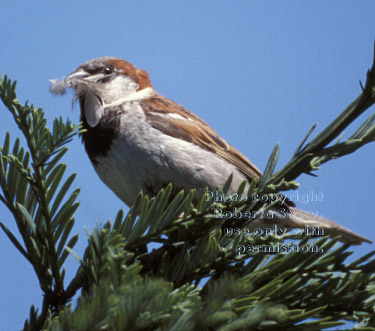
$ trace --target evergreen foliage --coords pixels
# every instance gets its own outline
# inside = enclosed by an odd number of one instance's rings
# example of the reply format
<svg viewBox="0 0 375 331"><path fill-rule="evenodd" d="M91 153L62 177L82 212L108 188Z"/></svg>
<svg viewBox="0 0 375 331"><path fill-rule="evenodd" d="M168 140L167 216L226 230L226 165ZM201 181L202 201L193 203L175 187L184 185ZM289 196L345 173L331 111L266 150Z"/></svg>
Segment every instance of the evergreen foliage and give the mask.
<svg viewBox="0 0 375 331"><path fill-rule="evenodd" d="M51 131L47 126L42 109L17 101L16 84L6 76L0 78L0 97L14 119L26 141L26 146L22 146L19 137L13 142L8 132L0 149L0 201L11 211L23 241L18 240L3 222L0 226L14 245L33 267L38 278L44 299L40 311L32 306L23 330L316 330L331 329L353 320L361 330L375 330L375 252L371 252L351 263L346 263L350 245L339 243L339 238L302 238L291 233L281 238L275 235L260 237L243 232L230 236L224 229L231 228L246 229L252 220L215 218L215 209L257 212L263 206L254 200L215 202L202 196L199 203L193 203L194 190L172 196L172 186L168 185L153 198L141 194L126 216L120 209L114 221L93 229L84 256L80 258L73 250L79 236L72 233L79 189L71 189L76 174L65 175L66 165L60 162L67 150L66 144L79 132L80 127L60 118L54 120ZM348 140L336 139L344 129L375 102L375 68L373 63L362 92L328 127L307 143L313 128L308 133L289 163L278 172L274 172L279 152L278 143L274 149L259 184L253 182L246 193L244 182L238 189L238 195L270 194L299 187L295 180L299 175L317 170L320 164L353 152L365 144L375 140L375 114L371 115ZM64 262L71 253L81 262L75 276L67 285L65 281ZM261 245L269 251L240 253L238 246ZM275 252L274 248L283 245L297 245L294 252ZM159 248L150 250L149 243L157 243ZM318 249L318 253L306 254L302 251ZM231 177L221 192L227 193ZM72 304L71 299L78 293L77 304Z"/></svg>

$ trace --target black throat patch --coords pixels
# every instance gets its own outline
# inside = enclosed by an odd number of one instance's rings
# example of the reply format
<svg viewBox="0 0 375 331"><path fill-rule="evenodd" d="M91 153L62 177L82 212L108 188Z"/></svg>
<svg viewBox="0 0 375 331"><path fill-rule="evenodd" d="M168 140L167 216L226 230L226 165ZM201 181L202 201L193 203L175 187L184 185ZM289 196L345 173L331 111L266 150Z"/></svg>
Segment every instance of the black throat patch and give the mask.
<svg viewBox="0 0 375 331"><path fill-rule="evenodd" d="M87 122L84 113L83 109L84 101L85 96L81 96L80 98L81 118L83 129L87 130L81 134L82 141L85 147L85 149L90 159L93 164L97 165L97 161L96 158L100 156L105 157L108 153L114 140L117 136L120 128L120 114L116 111L112 111L106 112L99 122L95 127L90 127Z"/></svg>

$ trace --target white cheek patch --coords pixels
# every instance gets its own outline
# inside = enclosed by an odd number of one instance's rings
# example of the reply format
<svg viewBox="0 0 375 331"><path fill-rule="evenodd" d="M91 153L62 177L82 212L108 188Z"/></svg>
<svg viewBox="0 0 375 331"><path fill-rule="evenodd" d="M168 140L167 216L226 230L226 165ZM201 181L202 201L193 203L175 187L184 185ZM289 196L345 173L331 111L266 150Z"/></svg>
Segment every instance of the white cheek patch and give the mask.
<svg viewBox="0 0 375 331"><path fill-rule="evenodd" d="M84 112L86 119L87 122L90 127L95 127L104 114L104 109L100 99L94 94L89 92L88 91L85 95Z"/></svg>

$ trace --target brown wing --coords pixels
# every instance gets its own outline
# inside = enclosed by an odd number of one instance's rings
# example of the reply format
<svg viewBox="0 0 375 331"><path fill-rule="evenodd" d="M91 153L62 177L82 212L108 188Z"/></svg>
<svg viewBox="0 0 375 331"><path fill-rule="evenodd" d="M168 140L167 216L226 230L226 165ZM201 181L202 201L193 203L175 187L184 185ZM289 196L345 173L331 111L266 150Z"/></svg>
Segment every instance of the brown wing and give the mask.
<svg viewBox="0 0 375 331"><path fill-rule="evenodd" d="M260 170L236 149L230 145L224 140L207 124L203 120L180 105L160 95L159 95L143 100L142 99L141 104L146 114L147 120L157 129L170 136L196 144L206 150L214 153L229 163L233 164L242 173L247 177L249 181L256 179L258 180L261 174ZM167 115L169 120L166 121Z"/></svg>

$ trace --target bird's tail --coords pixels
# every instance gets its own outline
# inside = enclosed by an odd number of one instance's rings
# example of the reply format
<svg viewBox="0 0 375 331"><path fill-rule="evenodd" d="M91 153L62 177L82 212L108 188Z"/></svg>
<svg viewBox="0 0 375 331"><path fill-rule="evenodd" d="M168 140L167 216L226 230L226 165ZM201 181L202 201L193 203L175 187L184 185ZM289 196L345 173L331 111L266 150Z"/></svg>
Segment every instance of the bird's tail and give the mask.
<svg viewBox="0 0 375 331"><path fill-rule="evenodd" d="M364 242L372 243L372 241L333 221L316 214L295 208L295 207L284 205L280 208L270 210L272 211L264 212L264 210L268 205L264 205L257 213L257 215L254 220L246 226L251 230L269 228L276 225L279 228L287 229L287 232L296 229L304 229L304 231L299 233L301 236L301 233L308 236L324 236L328 235L334 237L341 235L341 241L355 245L358 245Z"/></svg>
<svg viewBox="0 0 375 331"><path fill-rule="evenodd" d="M315 232L319 235L329 235L333 237L341 235L341 241L350 243L356 245L360 244L363 242L372 243L372 241L360 235L337 223L333 221L316 214L302 210L293 207L289 207L290 213L290 217L284 218L283 221L287 220L286 221L288 227L295 228L307 228L314 229L310 232L313 233L315 229Z"/></svg>

